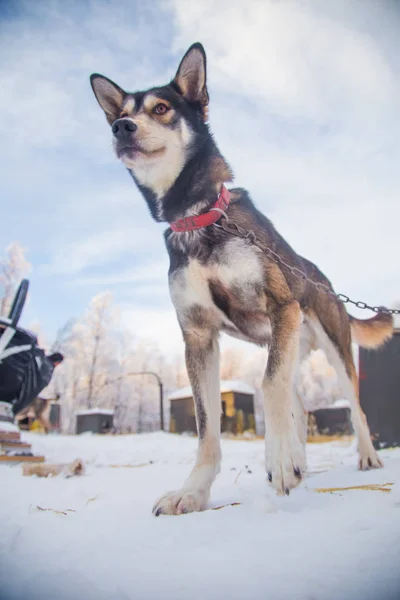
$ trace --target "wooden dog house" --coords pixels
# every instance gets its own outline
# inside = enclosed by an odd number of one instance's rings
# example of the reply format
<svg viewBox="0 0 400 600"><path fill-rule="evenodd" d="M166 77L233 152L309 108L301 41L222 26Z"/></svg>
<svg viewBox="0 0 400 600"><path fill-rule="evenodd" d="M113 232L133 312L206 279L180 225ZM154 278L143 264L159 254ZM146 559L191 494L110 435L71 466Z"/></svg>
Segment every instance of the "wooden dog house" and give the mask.
<svg viewBox="0 0 400 600"><path fill-rule="evenodd" d="M94 408L76 412L76 433L79 434L86 432L90 432L100 434L110 433L113 429L114 410L109 409Z"/></svg>
<svg viewBox="0 0 400 600"><path fill-rule="evenodd" d="M255 391L252 387L245 383L240 381L221 381L221 401L222 405L221 426L221 431L236 434L240 434L246 431L250 431L255 432L255 414L254 401ZM175 433L182 433L186 432L197 433L193 395L191 387L187 387L176 391L169 395L168 399L170 403L170 432Z"/></svg>

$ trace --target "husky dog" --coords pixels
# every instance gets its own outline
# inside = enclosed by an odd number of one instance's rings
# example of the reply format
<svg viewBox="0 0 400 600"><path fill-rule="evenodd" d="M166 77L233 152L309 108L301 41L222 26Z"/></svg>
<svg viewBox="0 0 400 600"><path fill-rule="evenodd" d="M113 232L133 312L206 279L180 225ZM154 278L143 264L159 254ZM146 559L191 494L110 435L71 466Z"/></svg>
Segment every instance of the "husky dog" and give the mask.
<svg viewBox="0 0 400 600"><path fill-rule="evenodd" d="M46 434L51 431L51 427L49 415L50 413L50 401L53 400L55 401L59 399L56 397L47 399L40 397L36 397L31 403L16 415L16 418L18 422L23 420L29 417L32 417L39 422Z"/></svg>
<svg viewBox="0 0 400 600"><path fill-rule="evenodd" d="M155 503L154 514L180 514L204 509L208 501L212 484L220 468L220 423L221 403L219 377L219 335L221 331L261 346L268 346L269 354L263 384L266 429L265 436L265 463L269 481L279 494L287 494L301 482L306 468L305 451L307 419L296 385L299 365L312 349L322 348L338 375L342 393L351 402L352 422L358 439L359 469L381 468L382 462L372 444L366 418L359 405L357 376L351 349L352 339L364 347L377 347L392 336L392 316L383 312L364 322L348 315L343 304L334 296L316 288L271 259L260 248L239 237L233 236L220 225L226 218L247 232L252 231L260 242L274 251L288 264L306 273L309 279L333 288L328 280L314 264L298 255L279 234L269 220L255 207L246 191L240 188L226 190L224 183L232 181L232 171L219 151L206 123L209 98L206 82L206 54L201 44L195 42L184 56L174 78L169 84L133 93L127 92L104 76L97 74L91 76L92 88L111 128L116 155L127 168L143 196L154 220L170 224L164 235L170 260L169 277L170 292L184 339L186 364L194 396L199 441L196 463L181 489L166 494Z"/></svg>
<svg viewBox="0 0 400 600"><path fill-rule="evenodd" d="M38 397L37 397L17 414L16 417L17 421L21 421L31 416L40 423L46 434L52 430L52 426L50 420L51 401L58 401L60 398L60 394L56 393L53 388L51 381L50 384L43 389ZM55 352L47 357L53 365L55 369L64 360L64 356L60 352Z"/></svg>

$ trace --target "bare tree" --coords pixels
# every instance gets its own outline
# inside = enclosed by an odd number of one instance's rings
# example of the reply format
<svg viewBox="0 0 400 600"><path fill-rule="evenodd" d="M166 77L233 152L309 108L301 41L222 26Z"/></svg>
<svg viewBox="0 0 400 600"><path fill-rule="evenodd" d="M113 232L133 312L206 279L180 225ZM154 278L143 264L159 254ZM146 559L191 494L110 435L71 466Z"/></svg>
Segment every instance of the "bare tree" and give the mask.
<svg viewBox="0 0 400 600"><path fill-rule="evenodd" d="M130 370L134 355L134 336L128 331L123 329L116 337L117 363L118 361L117 379L115 385L115 395L113 404L114 410L114 425L117 431L121 431L128 414L128 410L133 413L134 407L134 403L132 395L130 392L130 382L127 376ZM128 427L132 427L131 421Z"/></svg>
<svg viewBox="0 0 400 600"><path fill-rule="evenodd" d="M0 288L2 288L0 292L0 316L8 316L16 290L22 278L30 271L31 267L30 263L26 260L24 248L17 242L13 242L7 246L5 252L7 257L0 259Z"/></svg>
<svg viewBox="0 0 400 600"><path fill-rule="evenodd" d="M83 327L86 331L86 337L88 344L88 376L87 407L91 409L96 386L105 383L98 380L101 378L106 379L107 375L102 369L102 362L104 358L104 353L110 354L110 345L112 344L113 322L115 319L115 310L113 306L113 300L111 292L103 292L96 295L92 300L83 323Z"/></svg>
<svg viewBox="0 0 400 600"><path fill-rule="evenodd" d="M52 346L52 350L62 352L65 359L58 369L59 377L63 376L63 402L68 408L71 419L75 410L83 406L92 408L95 395L100 391L106 396L111 392L111 388L104 387L105 382L113 376L117 376L116 370L117 358L114 341L116 334L114 321L116 314L112 301L112 295L108 292L99 294L94 297L82 318L78 319L71 319L58 331L56 339Z"/></svg>
<svg viewBox="0 0 400 600"><path fill-rule="evenodd" d="M300 366L299 373L300 377L297 386L298 391L304 402L306 410L310 411L331 406L339 396L339 392L336 372L328 362L325 353L320 349L310 353Z"/></svg>
<svg viewBox="0 0 400 600"><path fill-rule="evenodd" d="M32 333L34 333L37 338L39 346L45 349L46 351L48 347L47 340L47 339L40 322L37 319L29 323L28 328Z"/></svg>
<svg viewBox="0 0 400 600"><path fill-rule="evenodd" d="M68 348L71 339L73 328L77 320L71 317L57 332L56 337L51 347L51 352L60 352L64 354L68 352Z"/></svg>
<svg viewBox="0 0 400 600"><path fill-rule="evenodd" d="M52 346L52 351L61 351L64 355L64 360L57 370L63 410L63 430L72 433L75 427L75 414L77 409L96 406L114 409L116 431L121 432L147 431L158 429L160 421L159 409L160 405L159 387L154 377L150 375L138 375L144 371L156 373L162 380L166 398L168 391L174 389L177 383L177 375L181 378L179 383L188 384L182 360L179 366L174 356L169 362L155 344L143 340L137 341L129 333L122 329L118 319L117 308L113 303L111 294L103 293L94 297L84 315L80 318L70 321L60 329ZM169 407L165 404L164 421L167 426L169 419Z"/></svg>
<svg viewBox="0 0 400 600"><path fill-rule="evenodd" d="M63 327L58 330L56 337L51 347L51 352L61 352L65 359L58 369L60 392L63 398L67 398L69 394L74 398L76 398L80 382L81 372L82 371L81 364L79 359L84 355L84 349L81 338L77 333L75 329L77 322L75 318L70 318Z"/></svg>
<svg viewBox="0 0 400 600"><path fill-rule="evenodd" d="M221 353L220 366L220 374L222 379L226 380L237 379L241 377L243 370L243 366L245 358L244 353L242 350L235 348L227 348Z"/></svg>
<svg viewBox="0 0 400 600"><path fill-rule="evenodd" d="M176 356L174 360L174 364L173 366L174 370L173 385L175 388L179 388L184 387L189 385L189 381L187 373L185 364L182 356Z"/></svg>

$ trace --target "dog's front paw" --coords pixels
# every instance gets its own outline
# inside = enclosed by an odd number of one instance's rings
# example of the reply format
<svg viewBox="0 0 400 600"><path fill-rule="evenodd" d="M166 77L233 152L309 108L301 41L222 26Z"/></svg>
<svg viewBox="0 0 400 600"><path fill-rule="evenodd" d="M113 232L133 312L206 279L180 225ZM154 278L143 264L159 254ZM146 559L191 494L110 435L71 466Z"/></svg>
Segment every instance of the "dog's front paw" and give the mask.
<svg viewBox="0 0 400 600"><path fill-rule="evenodd" d="M372 469L381 468L384 466L383 462L379 456L377 452L371 442L370 448L364 448L359 450L359 461L358 465L359 469L363 471Z"/></svg>
<svg viewBox="0 0 400 600"><path fill-rule="evenodd" d="M290 434L279 436L266 434L266 469L269 481L276 491L278 495L289 495L291 489L295 488L301 481L306 467L305 450L298 437L296 431L291 431Z"/></svg>
<svg viewBox="0 0 400 600"><path fill-rule="evenodd" d="M153 508L153 513L155 516L164 515L179 515L203 510L207 503L209 494L203 491L196 490L192 491L183 489L178 491L169 493L165 495L157 501Z"/></svg>

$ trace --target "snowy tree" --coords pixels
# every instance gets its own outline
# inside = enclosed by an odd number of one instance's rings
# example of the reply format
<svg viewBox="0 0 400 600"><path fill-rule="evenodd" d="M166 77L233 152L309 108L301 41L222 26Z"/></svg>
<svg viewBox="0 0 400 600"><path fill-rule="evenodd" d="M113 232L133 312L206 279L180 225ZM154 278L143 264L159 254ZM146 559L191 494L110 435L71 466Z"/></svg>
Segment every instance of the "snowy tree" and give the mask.
<svg viewBox="0 0 400 600"><path fill-rule="evenodd" d="M240 378L247 383L255 388L261 388L266 369L268 356L268 349L259 349L243 358L243 364Z"/></svg>
<svg viewBox="0 0 400 600"><path fill-rule="evenodd" d="M144 340L137 340L119 323L118 308L113 304L111 294L107 292L95 296L83 316L70 321L60 329L52 346L52 351L60 351L64 356L64 361L57 369L58 389L62 389L61 397L63 430L72 433L75 428L75 411L82 408L113 408L115 428L118 433L136 432L158 430L160 422L160 389L156 378L148 372L155 373L162 379L166 399L169 391L176 388L176 375L177 363L175 359L169 362L154 343ZM169 419L169 407L164 405L164 421L167 428ZM180 369L185 374L185 369L182 358Z"/></svg>
<svg viewBox="0 0 400 600"><path fill-rule="evenodd" d="M177 389L188 386L189 384L189 380L185 364L182 356L176 356L173 361L173 387Z"/></svg>
<svg viewBox="0 0 400 600"><path fill-rule="evenodd" d="M82 317L77 319L71 319L58 331L56 339L52 346L52 351L60 351L64 356L64 362L57 368L58 386L62 390L63 422L65 430L72 432L75 426L75 411L82 408L91 408L95 405L100 406L109 405L108 398L111 389L105 387L105 383L117 375L117 357L115 353L115 341L116 333L115 328L116 310L109 291L95 296Z"/></svg>
<svg viewBox="0 0 400 600"><path fill-rule="evenodd" d="M30 263L26 260L24 248L18 242L14 242L6 246L5 252L7 257L0 259L0 316L8 316L17 288L25 275L30 271L31 267Z"/></svg>
<svg viewBox="0 0 400 600"><path fill-rule="evenodd" d="M51 352L61 352L64 357L63 362L55 369L52 381L55 380L55 386L59 395L62 408L62 428L65 433L73 433L75 428L75 419L74 412L79 407L82 394L80 390L81 380L83 373L83 362L85 354L84 349L84 340L82 340L77 327L78 320L71 318L57 333L56 337L51 347Z"/></svg>
<svg viewBox="0 0 400 600"><path fill-rule="evenodd" d="M137 413L137 418L136 429L138 432L147 431L158 429L160 420L159 409L159 389L156 378L152 375L146 373L156 373L163 380L164 359L154 345L142 339L136 346L130 362L129 377L131 389L136 401Z"/></svg>
<svg viewBox="0 0 400 600"><path fill-rule="evenodd" d="M245 361L245 351L241 350L237 348L227 348L221 353L220 364L220 374L222 379L227 380L239 379L242 375L243 371L243 365Z"/></svg>
<svg viewBox="0 0 400 600"><path fill-rule="evenodd" d="M38 341L38 345L45 350L47 350L48 345L46 335L43 329L39 320L35 319L35 320L29 323L28 326L28 330L35 334L35 337L36 335Z"/></svg>
<svg viewBox="0 0 400 600"><path fill-rule="evenodd" d="M65 359L58 369L58 373L64 375L63 380L64 383L63 396L71 395L73 399L77 399L82 377L85 358L85 341L81 334L81 328L77 319L71 319L58 331L56 339L52 346L52 352L61 352Z"/></svg>
<svg viewBox="0 0 400 600"><path fill-rule="evenodd" d="M104 367L111 352L112 339L115 316L115 307L113 307L113 300L111 292L103 292L96 295L92 300L83 322L79 323L79 327L81 331L82 339L86 341L85 346L85 365L87 369L87 396L86 398L87 408L91 408L95 397L96 389L105 383L108 373L105 372Z"/></svg>
<svg viewBox="0 0 400 600"><path fill-rule="evenodd" d="M115 380L108 383L112 388L112 394L113 398L112 407L114 410L114 425L117 432L121 432L125 430L130 431L136 430L137 418L137 403L128 374L133 368L133 364L135 356L134 343L134 337L129 331L125 330L117 333L115 342L116 346L116 361L117 365L115 373Z"/></svg>
<svg viewBox="0 0 400 600"><path fill-rule="evenodd" d="M329 406L339 397L339 392L336 372L328 362L325 353L319 349L310 353L300 366L299 372L298 391L304 402L305 408L310 411Z"/></svg>
<svg viewBox="0 0 400 600"><path fill-rule="evenodd" d="M64 354L69 345L72 333L73 328L77 320L71 317L57 332L56 337L51 347L51 352L60 352Z"/></svg>

